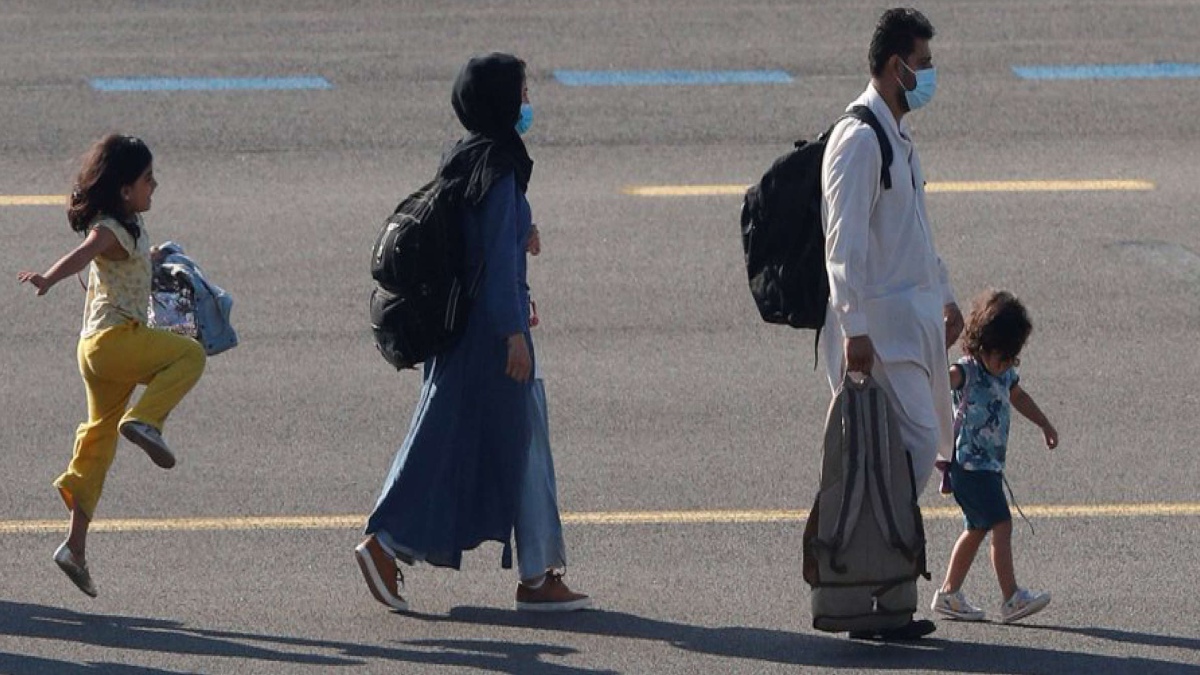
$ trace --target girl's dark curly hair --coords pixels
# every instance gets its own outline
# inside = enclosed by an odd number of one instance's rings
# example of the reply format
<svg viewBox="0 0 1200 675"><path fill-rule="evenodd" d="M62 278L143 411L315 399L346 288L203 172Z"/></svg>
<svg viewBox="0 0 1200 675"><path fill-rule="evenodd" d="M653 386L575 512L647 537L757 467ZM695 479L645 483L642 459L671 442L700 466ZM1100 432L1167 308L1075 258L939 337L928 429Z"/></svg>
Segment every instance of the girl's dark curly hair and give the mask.
<svg viewBox="0 0 1200 675"><path fill-rule="evenodd" d="M144 142L136 137L116 134L111 134L97 141L83 157L82 165L71 194L67 215L71 229L81 234L86 234L96 216L105 215L115 218L136 240L141 233L133 214L128 213L121 196L121 189L135 182L153 162L152 154Z"/></svg>
<svg viewBox="0 0 1200 675"><path fill-rule="evenodd" d="M962 348L964 352L977 358L988 352L994 352L1006 359L1013 359L1017 357L1032 331L1032 324L1025 307L1012 293L1002 290L989 289L973 299L971 312L967 319L962 338Z"/></svg>

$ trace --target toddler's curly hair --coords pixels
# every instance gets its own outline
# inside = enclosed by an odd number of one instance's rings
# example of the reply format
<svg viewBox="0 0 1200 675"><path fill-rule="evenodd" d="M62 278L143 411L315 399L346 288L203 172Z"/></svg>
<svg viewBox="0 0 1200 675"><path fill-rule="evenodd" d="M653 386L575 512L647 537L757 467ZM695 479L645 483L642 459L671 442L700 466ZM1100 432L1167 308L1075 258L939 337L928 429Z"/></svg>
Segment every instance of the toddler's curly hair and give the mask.
<svg viewBox="0 0 1200 675"><path fill-rule="evenodd" d="M1025 307L1017 297L1010 292L1003 290L988 289L975 298L962 335L962 348L964 352L977 358L988 352L996 352L1004 359L1016 359L1032 331L1033 326Z"/></svg>

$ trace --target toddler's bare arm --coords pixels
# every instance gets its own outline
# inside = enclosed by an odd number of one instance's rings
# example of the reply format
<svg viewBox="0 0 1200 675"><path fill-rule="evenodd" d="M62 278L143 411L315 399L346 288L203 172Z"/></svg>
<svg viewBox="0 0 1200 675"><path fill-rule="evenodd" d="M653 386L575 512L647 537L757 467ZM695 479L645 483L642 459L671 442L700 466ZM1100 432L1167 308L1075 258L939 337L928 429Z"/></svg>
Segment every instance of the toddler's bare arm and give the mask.
<svg viewBox="0 0 1200 675"><path fill-rule="evenodd" d="M1058 434L1054 427L1029 394L1018 385L1014 385L1010 391L1010 401L1014 408L1024 416L1042 429L1048 449L1054 449L1058 443Z"/></svg>

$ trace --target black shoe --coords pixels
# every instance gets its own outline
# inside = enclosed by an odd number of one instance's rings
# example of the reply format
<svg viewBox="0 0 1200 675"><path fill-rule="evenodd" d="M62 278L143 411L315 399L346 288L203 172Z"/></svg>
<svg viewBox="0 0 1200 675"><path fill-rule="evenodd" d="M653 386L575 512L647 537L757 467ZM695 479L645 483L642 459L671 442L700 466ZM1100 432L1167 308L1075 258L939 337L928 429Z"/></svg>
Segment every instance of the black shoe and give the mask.
<svg viewBox="0 0 1200 675"><path fill-rule="evenodd" d="M919 639L934 632L936 628L935 622L928 620L915 620L898 628L880 632L876 631L852 631L848 634L851 639L886 641L907 641Z"/></svg>
<svg viewBox="0 0 1200 675"><path fill-rule="evenodd" d="M176 465L176 459L166 444L159 431L148 424L130 419L119 426L119 431L126 439L142 448L153 462L158 466L165 469L169 469Z"/></svg>

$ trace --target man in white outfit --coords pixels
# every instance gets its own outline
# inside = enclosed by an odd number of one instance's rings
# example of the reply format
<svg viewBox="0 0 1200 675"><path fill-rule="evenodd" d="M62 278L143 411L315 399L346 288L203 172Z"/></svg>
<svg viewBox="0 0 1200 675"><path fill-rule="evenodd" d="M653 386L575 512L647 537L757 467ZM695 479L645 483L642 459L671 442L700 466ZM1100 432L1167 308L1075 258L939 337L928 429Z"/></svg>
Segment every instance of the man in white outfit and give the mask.
<svg viewBox="0 0 1200 675"><path fill-rule="evenodd" d="M924 198L925 180L905 115L929 102L937 86L929 43L935 31L924 15L914 9L890 9L881 16L871 42L869 60L872 81L855 103L872 110L892 147L889 190L881 182L883 154L873 128L851 117L837 123L828 139L822 167L823 214L830 293L829 308L822 338L829 382L836 392L846 371L870 373L889 394L898 417L902 443L912 456L918 493L924 489L939 451L949 458L952 444L952 411L946 351L962 330L964 320L955 300L945 266L936 252ZM915 638L933 631L932 621L917 621L882 638Z"/></svg>

